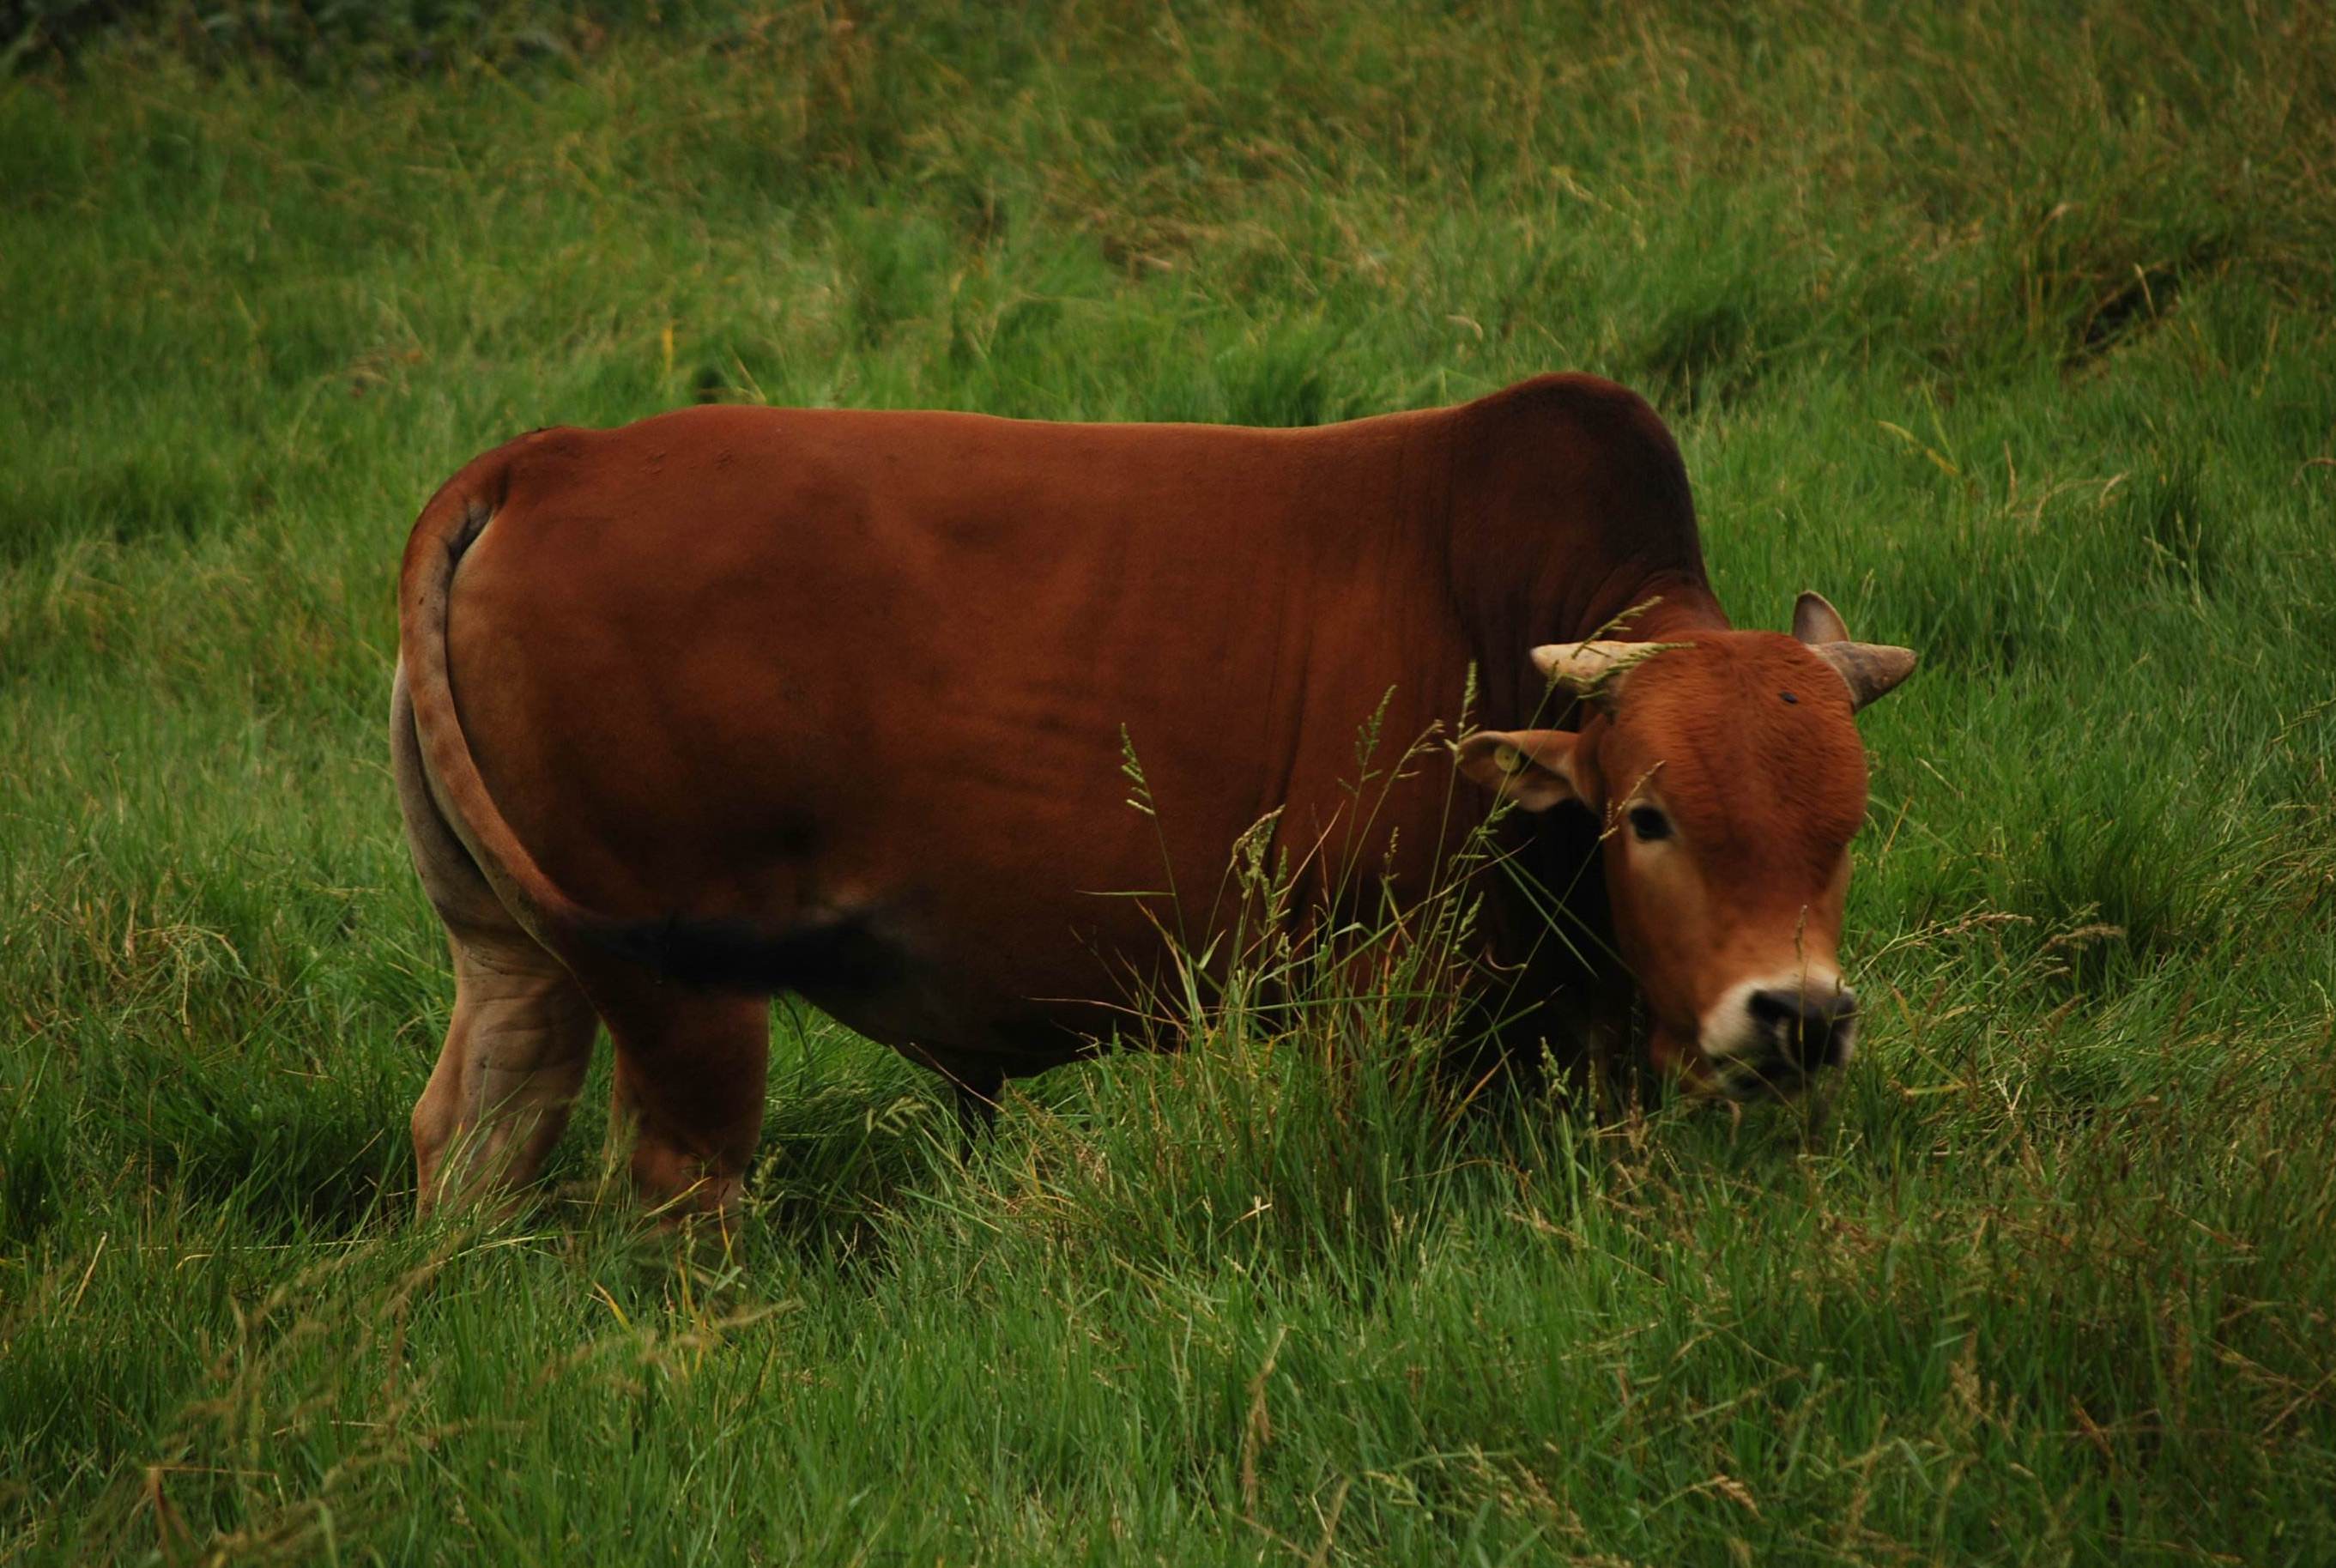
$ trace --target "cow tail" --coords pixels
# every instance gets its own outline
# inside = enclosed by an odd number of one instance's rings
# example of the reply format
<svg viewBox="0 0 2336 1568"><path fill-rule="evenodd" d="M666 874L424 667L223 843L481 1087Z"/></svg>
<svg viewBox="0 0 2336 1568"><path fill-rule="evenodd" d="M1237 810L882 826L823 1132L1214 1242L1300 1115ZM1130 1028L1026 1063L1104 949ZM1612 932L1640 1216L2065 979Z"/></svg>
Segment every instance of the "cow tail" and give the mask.
<svg viewBox="0 0 2336 1568"><path fill-rule="evenodd" d="M486 787L462 728L451 682L447 628L452 584L462 556L487 525L508 492L509 461L498 453L473 463L443 488L424 508L409 540L400 574L399 608L401 655L423 770L436 805L507 911L536 940L558 951L561 938L581 936L601 923L558 887L518 837Z"/></svg>

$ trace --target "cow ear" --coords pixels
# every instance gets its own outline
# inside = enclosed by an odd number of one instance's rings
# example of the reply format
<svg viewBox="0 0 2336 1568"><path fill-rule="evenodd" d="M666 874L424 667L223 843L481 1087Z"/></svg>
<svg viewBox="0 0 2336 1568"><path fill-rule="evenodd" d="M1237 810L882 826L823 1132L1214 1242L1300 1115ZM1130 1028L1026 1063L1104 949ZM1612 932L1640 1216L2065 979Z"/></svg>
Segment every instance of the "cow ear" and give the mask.
<svg viewBox="0 0 2336 1568"><path fill-rule="evenodd" d="M1812 590L1805 590L1797 597L1793 619L1793 632L1796 638L1806 646L1849 641L1849 633L1844 621L1834 606L1821 595Z"/></svg>
<svg viewBox="0 0 2336 1568"><path fill-rule="evenodd" d="M1531 812L1543 812L1566 801L1579 799L1572 772L1573 754L1579 736L1571 731L1529 730L1514 732L1479 731L1467 736L1458 746L1457 765L1463 774Z"/></svg>

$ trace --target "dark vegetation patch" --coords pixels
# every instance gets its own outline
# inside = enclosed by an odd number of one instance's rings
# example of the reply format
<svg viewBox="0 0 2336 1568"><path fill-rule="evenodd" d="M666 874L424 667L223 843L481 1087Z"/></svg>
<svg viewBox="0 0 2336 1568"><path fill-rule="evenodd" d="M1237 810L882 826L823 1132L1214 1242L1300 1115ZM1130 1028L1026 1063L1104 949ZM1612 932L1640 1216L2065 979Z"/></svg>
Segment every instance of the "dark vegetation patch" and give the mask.
<svg viewBox="0 0 2336 1568"><path fill-rule="evenodd" d="M190 541L229 511L237 491L231 474L200 453L136 451L59 468L0 495L0 568L24 565L69 541L93 541L120 547L152 541Z"/></svg>
<svg viewBox="0 0 2336 1568"><path fill-rule="evenodd" d="M20 1251L57 1216L71 1175L66 1135L70 1122L69 1109L44 1071L21 1052L11 1063L0 1092L7 1096L0 1110L0 1246Z"/></svg>
<svg viewBox="0 0 2336 1568"><path fill-rule="evenodd" d="M2224 946L2228 935L2216 926L2211 880L2221 868L2158 850L2168 826L2181 818L2164 797L2127 794L2094 811L2050 814L2019 852L2010 907L2033 914L2040 939L2056 953L2071 996L2091 998L2112 992L2179 958L2201 958Z"/></svg>
<svg viewBox="0 0 2336 1568"><path fill-rule="evenodd" d="M1913 607L1913 623L1906 631L1907 645L1919 648L1925 665L1967 677L2011 676L2040 657L2049 659L2061 648L2068 612L2058 591L2064 559L2030 559L2017 531L2001 520L1952 516L1915 526L1932 530L1932 548L1906 560L1897 601Z"/></svg>
<svg viewBox="0 0 2336 1568"><path fill-rule="evenodd" d="M1725 407L1755 389L1768 366L1770 324L1758 302L1743 298L1672 306L1650 326L1635 349L1637 374L1628 379L1647 387L1647 395L1660 406L1691 411L1711 404Z"/></svg>
<svg viewBox="0 0 2336 1568"><path fill-rule="evenodd" d="M2020 313L2029 336L2056 346L2063 365L2079 369L2171 319L2185 289L2214 276L2228 259L2247 250L2244 230L2210 209L2211 199L2184 191L2117 190L2112 186L2088 202L2060 202L2033 220L2022 234L2018 219L2008 229Z"/></svg>
<svg viewBox="0 0 2336 1568"><path fill-rule="evenodd" d="M123 38L219 67L261 64L319 82L338 79L358 71L424 73L470 60L517 65L536 60L572 58L604 43L610 29L656 30L667 7L609 0L581 7L491 0L233 0L195 6L183 0L5 0L0 6L0 37L11 50L11 64L75 64L94 46Z"/></svg>
<svg viewBox="0 0 2336 1568"><path fill-rule="evenodd" d="M2225 584L2233 570L2234 551L2244 547L2239 529L2227 503L2220 504L2210 494L2210 482L2201 454L2186 451L2146 463L2134 477L2121 496L2123 519L2144 551L2143 570L2148 576L2185 592L2214 598Z"/></svg>
<svg viewBox="0 0 2336 1568"><path fill-rule="evenodd" d="M1336 332L1303 329L1278 333L1220 362L1219 375L1224 396L1224 418L1228 423L1270 426L1309 426L1350 417L1359 412L1360 399L1340 394L1335 386Z"/></svg>
<svg viewBox="0 0 2336 1568"><path fill-rule="evenodd" d="M126 1147L142 1181L180 1191L194 1203L229 1207L254 1235L271 1242L348 1236L404 1199L414 1183L411 1144L401 1135L404 1101L382 1094L355 1097L320 1074L310 1080L308 1092L294 1096L277 1086L256 1086L237 1067L217 1058L187 1064L173 1078L169 1095L131 1096L120 1085L113 1107L138 1119Z"/></svg>

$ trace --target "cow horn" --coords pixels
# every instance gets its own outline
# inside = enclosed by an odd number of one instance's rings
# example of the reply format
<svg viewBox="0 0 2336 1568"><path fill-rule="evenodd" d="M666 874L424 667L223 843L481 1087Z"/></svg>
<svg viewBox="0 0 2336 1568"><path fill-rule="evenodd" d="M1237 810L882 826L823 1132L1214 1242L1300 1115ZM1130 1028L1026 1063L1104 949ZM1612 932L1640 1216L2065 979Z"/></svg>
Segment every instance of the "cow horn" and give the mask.
<svg viewBox="0 0 2336 1568"><path fill-rule="evenodd" d="M1619 692L1621 677L1638 664L1671 645L1608 639L1593 639L1578 642L1544 645L1531 649L1532 661L1546 678L1602 706L1611 707Z"/></svg>
<svg viewBox="0 0 2336 1568"><path fill-rule="evenodd" d="M1900 684L1913 670L1918 657L1913 650L1894 646L1837 641L1815 645L1810 650L1836 671L1849 689L1854 710L1866 706Z"/></svg>
<svg viewBox="0 0 2336 1568"><path fill-rule="evenodd" d="M1844 618L1821 594L1805 590L1796 600L1793 625L1794 636L1837 673L1849 689L1854 711L1889 692L1913 671L1918 657L1912 650L1900 647L1858 643L1850 639Z"/></svg>

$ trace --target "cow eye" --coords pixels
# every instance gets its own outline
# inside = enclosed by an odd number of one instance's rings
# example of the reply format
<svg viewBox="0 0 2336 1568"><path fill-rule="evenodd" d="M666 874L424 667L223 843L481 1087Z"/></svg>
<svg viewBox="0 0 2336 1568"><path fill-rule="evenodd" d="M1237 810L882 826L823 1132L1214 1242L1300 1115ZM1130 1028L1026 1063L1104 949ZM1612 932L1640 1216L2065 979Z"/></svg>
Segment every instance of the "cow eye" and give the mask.
<svg viewBox="0 0 2336 1568"><path fill-rule="evenodd" d="M1651 806L1640 805L1629 811L1628 819L1633 834L1640 842L1651 842L1662 840L1670 836L1672 829L1669 819L1661 811Z"/></svg>

